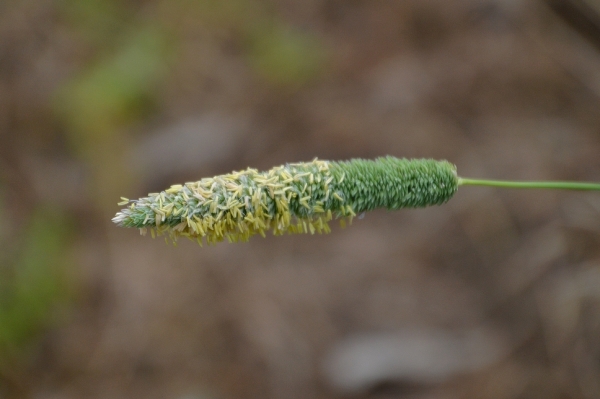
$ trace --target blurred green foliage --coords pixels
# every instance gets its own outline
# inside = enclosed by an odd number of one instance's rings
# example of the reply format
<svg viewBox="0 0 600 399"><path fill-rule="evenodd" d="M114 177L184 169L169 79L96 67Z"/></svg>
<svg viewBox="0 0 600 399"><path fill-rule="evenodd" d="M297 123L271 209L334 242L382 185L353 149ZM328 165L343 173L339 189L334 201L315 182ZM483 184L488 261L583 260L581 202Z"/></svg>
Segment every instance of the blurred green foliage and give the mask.
<svg viewBox="0 0 600 399"><path fill-rule="evenodd" d="M0 369L5 369L21 356L29 343L45 328L57 320L57 305L66 304L71 295L69 268L70 260L68 254L71 226L62 212L41 208L32 213L27 227L22 230L23 237L12 258L4 258L0 268ZM2 246L8 245L9 237L2 237Z"/></svg>
<svg viewBox="0 0 600 399"><path fill-rule="evenodd" d="M228 1L216 0L178 0L167 2L170 13L183 15L208 36L238 40L243 44L248 64L263 81L277 89L297 89L319 77L326 67L326 47L318 35L295 27L281 19L274 8L273 4L255 0L232 0Z"/></svg>
<svg viewBox="0 0 600 399"><path fill-rule="evenodd" d="M95 152L100 142L111 139L105 136L117 135L122 128L144 116L151 108L152 100L160 83L165 79L169 64L175 60L173 48L177 48L179 27L166 17L157 14L162 12L191 20L209 35L228 30L246 45L246 54L250 67L268 83L281 88L297 88L312 81L324 71L326 49L317 36L284 24L266 4L252 0L235 0L229 1L205 0L197 1L183 0L162 2L144 19L134 19L126 6L119 2L94 0L63 0L61 4L66 19L79 34L89 39L97 54L81 71L77 73L58 90L54 105L69 131L69 140L81 156Z"/></svg>
<svg viewBox="0 0 600 399"><path fill-rule="evenodd" d="M168 51L168 41L166 36L159 28L143 27L133 32L114 53L89 66L62 87L55 99L55 106L68 128L70 142L79 154L88 155L95 150L96 145L114 135L118 134L121 127L138 119L149 107L151 95L165 73L167 65L165 61Z"/></svg>
<svg viewBox="0 0 600 399"><path fill-rule="evenodd" d="M265 18L267 3L263 1L247 0L163 0L158 5L161 15L165 16L171 22L176 21L180 23L173 28L191 27L194 32L202 32L208 35L220 35L224 33L228 36L230 32L243 33L254 23Z"/></svg>
<svg viewBox="0 0 600 399"><path fill-rule="evenodd" d="M101 46L120 33L129 15L128 11L125 7L126 3L112 0L61 0L58 4L62 15L67 22L76 30L79 39L83 38L93 44Z"/></svg>
<svg viewBox="0 0 600 399"><path fill-rule="evenodd" d="M304 85L316 78L323 72L325 62L325 50L321 41L315 36L291 27L276 23L258 26L251 35L250 50L249 54L251 63L259 75L272 84L296 88Z"/></svg>

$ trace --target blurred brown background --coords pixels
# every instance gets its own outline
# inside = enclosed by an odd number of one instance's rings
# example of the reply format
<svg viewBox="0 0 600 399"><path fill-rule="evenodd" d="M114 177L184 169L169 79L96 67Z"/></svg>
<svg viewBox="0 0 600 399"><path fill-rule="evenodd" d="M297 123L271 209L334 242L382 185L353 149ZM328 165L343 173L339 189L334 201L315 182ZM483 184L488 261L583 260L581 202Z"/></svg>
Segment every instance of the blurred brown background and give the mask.
<svg viewBox="0 0 600 399"><path fill-rule="evenodd" d="M188 241L175 247L111 224L120 196L136 198L180 182L251 167L262 169L292 161L389 156L447 158L467 177L600 181L600 5L597 0L414 0L406 1L272 0L1 0L0 11L0 398L171 398L175 399L262 398L493 398L600 398L600 198L599 194L463 188L446 206L422 210L376 211L329 235L255 238L248 243L201 248Z"/></svg>

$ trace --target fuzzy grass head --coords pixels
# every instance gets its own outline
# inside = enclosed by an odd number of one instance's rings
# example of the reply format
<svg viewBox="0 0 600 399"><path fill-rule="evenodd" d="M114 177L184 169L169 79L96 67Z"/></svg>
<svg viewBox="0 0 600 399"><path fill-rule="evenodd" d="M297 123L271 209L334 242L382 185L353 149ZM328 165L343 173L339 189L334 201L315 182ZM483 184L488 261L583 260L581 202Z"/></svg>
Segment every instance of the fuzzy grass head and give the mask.
<svg viewBox="0 0 600 399"><path fill-rule="evenodd" d="M276 236L285 233L326 233L330 231L329 222L333 219L350 220L359 213L379 208L395 209L423 207L442 204L449 200L457 190L459 181L454 165L447 162L426 159L412 160L387 157L374 160L355 159L341 162L324 161L315 159L311 162L286 164L263 172L251 168L241 171L173 186L166 190L137 200L123 199L120 205L130 205L117 213L113 220L118 226L139 228L143 235L149 229L152 235L166 235L174 241L181 236L196 239L201 245L204 238L209 245L226 239L231 242L246 241L255 234L264 235L270 229Z"/></svg>

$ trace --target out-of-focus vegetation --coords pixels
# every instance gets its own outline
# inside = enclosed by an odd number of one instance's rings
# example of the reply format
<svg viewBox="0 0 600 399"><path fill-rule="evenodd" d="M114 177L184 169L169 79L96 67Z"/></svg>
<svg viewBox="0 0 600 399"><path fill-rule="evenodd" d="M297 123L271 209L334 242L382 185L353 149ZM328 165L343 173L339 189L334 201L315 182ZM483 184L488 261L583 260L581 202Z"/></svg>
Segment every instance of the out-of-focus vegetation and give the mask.
<svg viewBox="0 0 600 399"><path fill-rule="evenodd" d="M58 11L67 24L74 29L78 36L77 39L82 40L95 47L100 48L106 48L117 39L129 25L132 18L131 6L126 2L122 2L111 0L102 1L100 0L60 0L58 3Z"/></svg>
<svg viewBox="0 0 600 399"><path fill-rule="evenodd" d="M6 375L14 371L15 366L26 359L30 354L30 346L43 330L65 319L66 315L62 314L68 307L68 300L72 299L73 289L69 271L73 266L70 252L69 239L72 233L70 221L63 212L40 207L31 214L29 220L16 231L17 237L0 236L0 246L4 248L3 255L0 259L0 372ZM0 217L3 210L0 203ZM18 246L12 247L15 240Z"/></svg>
<svg viewBox="0 0 600 399"><path fill-rule="evenodd" d="M310 82L324 71L325 50L317 37L285 26L276 25L274 26L261 26L254 30L250 38L250 57L252 65L256 70L267 82L278 85L294 87L301 87Z"/></svg>
<svg viewBox="0 0 600 399"><path fill-rule="evenodd" d="M75 151L85 157L90 157L103 140L110 140L112 136L119 135L119 128L130 124L148 114L152 100L151 96L157 86L164 78L167 66L168 39L157 29L143 27L135 30L125 37L117 48L107 50L108 55L93 63L75 76L72 80L64 83L55 101L58 112L63 118L69 133L69 139Z"/></svg>

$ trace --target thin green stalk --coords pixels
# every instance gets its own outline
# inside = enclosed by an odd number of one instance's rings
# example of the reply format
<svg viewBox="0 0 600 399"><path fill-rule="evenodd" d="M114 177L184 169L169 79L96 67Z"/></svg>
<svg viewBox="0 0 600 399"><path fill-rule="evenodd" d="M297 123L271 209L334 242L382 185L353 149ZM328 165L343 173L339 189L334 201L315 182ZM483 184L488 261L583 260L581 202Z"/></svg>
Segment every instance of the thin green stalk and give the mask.
<svg viewBox="0 0 600 399"><path fill-rule="evenodd" d="M556 189L579 190L595 190L600 191L600 183L582 182L543 181L507 181L495 180L481 179L459 178L458 185L488 186L493 187L511 188L532 189Z"/></svg>

